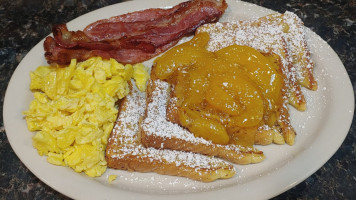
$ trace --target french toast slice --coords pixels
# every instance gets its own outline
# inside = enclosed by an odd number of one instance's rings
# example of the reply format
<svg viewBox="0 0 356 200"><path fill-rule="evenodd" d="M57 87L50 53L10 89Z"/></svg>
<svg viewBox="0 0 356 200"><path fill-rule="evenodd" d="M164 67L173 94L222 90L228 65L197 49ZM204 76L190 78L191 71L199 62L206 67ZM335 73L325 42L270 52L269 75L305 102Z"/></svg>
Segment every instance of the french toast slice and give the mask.
<svg viewBox="0 0 356 200"><path fill-rule="evenodd" d="M139 133L139 122L144 113L146 102L145 93L140 92L135 86L132 86L132 90L128 96L124 98L120 104L120 111L116 123L108 140L106 151L106 159L108 167L117 169L141 172L154 172L160 174L186 177L192 179L207 182L213 181L217 179L224 179L232 177L236 173L233 165L225 161L215 158L193 153L170 150L150 148L147 148L141 144Z"/></svg>
<svg viewBox="0 0 356 200"><path fill-rule="evenodd" d="M208 45L208 51L215 51L233 44L244 45L254 48L261 52L268 53L274 53L281 57L283 67L282 72L286 75L287 79L289 103L298 110L302 111L306 111L306 101L301 89L300 84L309 89L316 90L318 85L313 75L313 64L310 58L310 54L305 41L304 27L300 19L295 15L287 11L285 14L274 14L263 17L256 20L246 21L225 22L212 24L207 24L202 26L197 29L197 33L204 32L208 32L211 38Z"/></svg>
<svg viewBox="0 0 356 200"><path fill-rule="evenodd" d="M193 133L190 132L178 124L168 121L166 117L167 105L170 94L170 83L155 78L151 75L151 79L149 82L147 89L147 104L144 118L141 124L141 141L144 146L149 147L153 147L159 149L168 149L184 151L198 153L206 155L219 157L238 164L244 164L259 163L265 159L263 152L251 147L246 147L233 144L223 145L213 143L200 137L195 137Z"/></svg>
<svg viewBox="0 0 356 200"><path fill-rule="evenodd" d="M317 83L315 78L313 72L314 65L310 56L310 52L307 43L305 35L305 29L304 24L300 18L295 14L291 12L287 11L283 14L277 13L266 16L259 19L271 25L279 27L283 32L285 38L287 42L288 50L292 60L292 64L295 70L299 84L308 89L313 90L317 90Z"/></svg>

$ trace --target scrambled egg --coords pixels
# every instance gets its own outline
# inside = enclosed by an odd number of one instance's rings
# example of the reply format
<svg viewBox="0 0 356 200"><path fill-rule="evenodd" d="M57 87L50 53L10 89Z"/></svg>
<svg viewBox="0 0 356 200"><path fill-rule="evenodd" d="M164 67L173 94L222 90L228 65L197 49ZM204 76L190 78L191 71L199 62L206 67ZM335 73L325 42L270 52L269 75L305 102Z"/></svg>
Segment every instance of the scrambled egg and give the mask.
<svg viewBox="0 0 356 200"><path fill-rule="evenodd" d="M137 64L133 66L134 70L133 75L134 80L135 78L137 88L141 91L145 91L146 89L146 85L147 81L150 76L149 77L148 69L142 64Z"/></svg>
<svg viewBox="0 0 356 200"><path fill-rule="evenodd" d="M111 183L115 180L116 180L117 176L118 175L109 175L108 178L108 182Z"/></svg>
<svg viewBox="0 0 356 200"><path fill-rule="evenodd" d="M29 110L24 112L29 131L38 131L33 137L33 145L38 151L39 155L46 155L48 162L55 165L68 166L72 168L77 172L85 172L88 176L93 177L102 175L106 170L105 151L108 138L111 132L118 113L118 109L115 103L129 93L129 86L128 81L134 78L137 86L141 91L145 90L147 81L149 77L147 70L143 64L129 65L122 65L113 59L107 60L103 60L99 57L95 57L82 62L78 63L73 59L69 66L62 68L50 66L40 66L35 71L30 73L31 81L30 88L34 94L34 100L30 103Z"/></svg>

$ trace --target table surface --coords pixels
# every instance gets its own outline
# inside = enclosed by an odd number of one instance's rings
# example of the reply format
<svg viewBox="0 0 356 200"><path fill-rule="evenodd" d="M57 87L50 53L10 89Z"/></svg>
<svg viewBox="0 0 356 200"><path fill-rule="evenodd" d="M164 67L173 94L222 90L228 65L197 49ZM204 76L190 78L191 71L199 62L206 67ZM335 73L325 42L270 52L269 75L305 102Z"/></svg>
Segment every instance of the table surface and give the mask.
<svg viewBox="0 0 356 200"><path fill-rule="evenodd" d="M50 33L52 24L64 23L88 12L99 8L121 2L120 0L66 0L62 1L48 0L0 0L0 112L3 113L3 102L7 86L11 76L19 63L34 45ZM334 0L315 1L299 0L246 0L252 3L281 12L290 11L295 13L304 21L305 25L322 37L337 53L344 65L354 86L356 81L356 0ZM356 195L356 123L354 119L350 131L342 145L326 164L304 181L293 188L275 197L274 199L354 199ZM18 158L13 151L8 141L4 127L2 113L0 119L0 199L69 199L67 197L54 190L34 176Z"/></svg>

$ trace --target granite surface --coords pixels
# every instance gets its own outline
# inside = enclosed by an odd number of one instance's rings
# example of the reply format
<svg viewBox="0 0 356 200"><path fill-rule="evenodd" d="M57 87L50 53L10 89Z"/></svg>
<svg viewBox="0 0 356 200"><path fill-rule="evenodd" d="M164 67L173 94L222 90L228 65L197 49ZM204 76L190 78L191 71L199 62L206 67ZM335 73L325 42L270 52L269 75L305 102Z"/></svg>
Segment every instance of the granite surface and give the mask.
<svg viewBox="0 0 356 200"><path fill-rule="evenodd" d="M19 63L29 50L50 32L52 24L64 23L95 9L120 2L119 0L65 0L61 1L49 0L0 0L0 110L2 114L3 102L7 86L11 76ZM305 25L322 37L337 52L348 73L355 89L356 81L356 0L308 0L247 0L251 2L281 12L288 10L294 12L304 21ZM356 123L354 118L350 131L342 145L326 164L303 182L274 198L278 199L356 199ZM18 158L13 151L8 141L3 122L3 117L1 113L0 118L0 199L66 199L69 198L51 188L34 176Z"/></svg>

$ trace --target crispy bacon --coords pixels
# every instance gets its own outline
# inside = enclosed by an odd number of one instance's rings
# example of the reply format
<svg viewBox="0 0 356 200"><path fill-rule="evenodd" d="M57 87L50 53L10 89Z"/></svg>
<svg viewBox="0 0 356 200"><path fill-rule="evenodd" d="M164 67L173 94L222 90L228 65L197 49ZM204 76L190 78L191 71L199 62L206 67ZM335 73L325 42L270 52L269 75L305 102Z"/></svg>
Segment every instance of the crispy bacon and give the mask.
<svg viewBox="0 0 356 200"><path fill-rule="evenodd" d="M200 0L184 2L166 10L162 9L147 10L136 13L127 14L126 16L120 16L111 18L107 20L101 20L88 25L84 30L85 34L94 41L110 40L122 38L128 35L133 36L138 36L144 34L163 36L171 31L177 32L184 31L189 32L199 26L203 23L217 21L226 8L224 1ZM147 18L141 17L145 14ZM221 6L220 10L217 6Z"/></svg>
<svg viewBox="0 0 356 200"><path fill-rule="evenodd" d="M69 64L71 59L77 59L77 61L82 61L90 58L95 56L99 56L105 59L113 58L119 62L128 64L132 64L142 62L150 59L151 58L156 56L174 46L179 40L172 41L167 44L155 49L155 52L151 53L148 53L138 49L125 49L125 48L114 50L103 50L95 49L91 50L82 48L83 49L67 49L62 47L58 45L52 37L47 37L44 42L45 52L45 57L49 64L54 63L58 64L63 65Z"/></svg>
<svg viewBox="0 0 356 200"><path fill-rule="evenodd" d="M127 44L129 43L122 42L124 39L119 40L95 41L90 40L84 32L80 31L69 31L64 23L59 25L55 25L52 29L53 34L55 42L61 47L66 48L81 48L94 50L104 50L102 51L114 50L124 48L131 48L140 49L146 52L153 53L155 50L153 46L149 44L143 43Z"/></svg>
<svg viewBox="0 0 356 200"><path fill-rule="evenodd" d="M100 56L106 58L111 57L122 63L137 63L151 58L166 50L178 42L178 40L184 36L191 34L201 25L207 23L216 22L224 12L227 6L225 0L195 0L181 3L169 9L162 9L158 8L145 10L134 12L97 21L89 25L82 31L69 31L65 25L58 25L53 27L53 33L54 37L48 37L44 44L45 52L45 56L49 63L68 64L71 58L75 58L81 61L93 56Z"/></svg>

